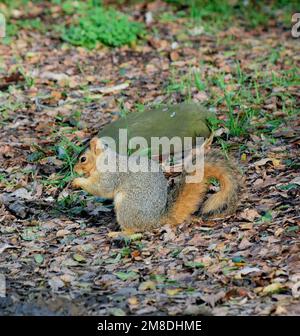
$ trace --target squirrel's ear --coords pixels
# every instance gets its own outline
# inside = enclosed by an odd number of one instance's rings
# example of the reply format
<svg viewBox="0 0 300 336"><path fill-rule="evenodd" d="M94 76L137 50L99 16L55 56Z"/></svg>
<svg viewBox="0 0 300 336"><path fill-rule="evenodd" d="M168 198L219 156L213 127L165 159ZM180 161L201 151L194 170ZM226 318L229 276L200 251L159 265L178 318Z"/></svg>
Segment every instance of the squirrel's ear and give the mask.
<svg viewBox="0 0 300 336"><path fill-rule="evenodd" d="M90 144L90 149L95 155L99 155L101 151L101 142L99 138L95 137L91 139Z"/></svg>

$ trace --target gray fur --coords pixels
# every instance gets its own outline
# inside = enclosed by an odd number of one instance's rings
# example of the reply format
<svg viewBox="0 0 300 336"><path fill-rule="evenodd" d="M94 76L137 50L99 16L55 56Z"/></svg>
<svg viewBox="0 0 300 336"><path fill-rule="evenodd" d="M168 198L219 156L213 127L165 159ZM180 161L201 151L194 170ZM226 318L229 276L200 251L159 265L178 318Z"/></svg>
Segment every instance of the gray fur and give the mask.
<svg viewBox="0 0 300 336"><path fill-rule="evenodd" d="M101 155L97 163L97 169L100 173L98 185L99 189L105 194L114 191L115 205L117 220L123 229L135 229L138 227L141 231L146 230L160 226L160 220L166 211L166 207L168 194L168 182L163 173L159 165L153 161L147 159L141 162L142 171L136 172L127 171L123 172L118 171L120 168L119 160L125 156L117 155L116 166L117 172L104 172L103 165L109 166L107 159L113 160L112 156L117 154L106 148L105 154ZM131 160L136 160L136 157L126 157L128 165ZM155 168L154 172L150 171L150 164ZM141 178L143 182L141 185Z"/></svg>

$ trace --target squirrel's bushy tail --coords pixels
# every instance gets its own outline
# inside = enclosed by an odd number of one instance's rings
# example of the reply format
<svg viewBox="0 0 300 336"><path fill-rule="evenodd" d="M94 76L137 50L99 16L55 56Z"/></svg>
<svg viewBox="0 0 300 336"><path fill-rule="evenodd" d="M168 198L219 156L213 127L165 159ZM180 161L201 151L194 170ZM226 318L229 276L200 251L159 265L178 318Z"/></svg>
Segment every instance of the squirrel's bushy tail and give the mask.
<svg viewBox="0 0 300 336"><path fill-rule="evenodd" d="M217 193L209 197L202 207L202 213L207 216L214 215L220 213L228 214L233 212L237 207L240 196L240 192L242 188L241 175L236 163L234 166L234 160L228 160L218 151L213 151L207 155L204 168L204 177L207 187L208 187L211 178L215 178L219 181L220 189Z"/></svg>
<svg viewBox="0 0 300 336"><path fill-rule="evenodd" d="M164 220L164 222L174 225L182 223L185 220L197 210L203 201L207 192L210 183L210 179L214 178L218 180L220 185L220 190L208 198L201 207L203 216L212 216L218 214L227 214L232 212L237 206L239 198L239 192L241 188L241 181L240 174L237 168L231 163L218 151L212 151L205 156L204 167L204 176L202 181L198 183L185 183L182 181L171 196L173 201L169 200L170 207Z"/></svg>

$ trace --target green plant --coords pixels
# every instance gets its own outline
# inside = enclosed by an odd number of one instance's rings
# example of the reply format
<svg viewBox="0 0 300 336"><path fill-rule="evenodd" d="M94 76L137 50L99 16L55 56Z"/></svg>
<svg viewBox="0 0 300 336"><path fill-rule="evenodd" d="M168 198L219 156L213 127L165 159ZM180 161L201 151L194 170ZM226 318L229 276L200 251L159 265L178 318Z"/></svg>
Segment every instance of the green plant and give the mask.
<svg viewBox="0 0 300 336"><path fill-rule="evenodd" d="M86 207L86 203L88 202L77 194L72 194L64 197L63 197L56 202L56 207L55 205L54 211L64 212L65 214L67 211L70 216L75 216L83 212Z"/></svg>
<svg viewBox="0 0 300 336"><path fill-rule="evenodd" d="M207 88L206 87L205 83L201 80L199 72L196 72L195 70L194 75L194 82L196 87L199 91L203 91Z"/></svg>
<svg viewBox="0 0 300 336"><path fill-rule="evenodd" d="M167 89L167 93L179 93L183 96L185 100L191 100L192 90L192 88L198 85L202 86L202 83L200 83L200 79L198 77L198 83L196 80L196 72L195 75L191 69L190 70L189 68L187 72L178 72L174 69L172 69L171 73L171 77L166 89Z"/></svg>
<svg viewBox="0 0 300 336"><path fill-rule="evenodd" d="M242 122L240 119L240 115L235 113L233 100L235 93L233 92L227 91L225 82L223 76L219 76L221 77L217 80L217 85L220 87L223 92L225 102L228 109L228 118L225 123L227 127L230 131L232 135L239 135L243 132L242 126Z"/></svg>
<svg viewBox="0 0 300 336"><path fill-rule="evenodd" d="M71 174L73 174L73 167L77 159L78 154L82 151L82 147L77 145L68 139L67 137L63 136L60 142L56 145L55 146L55 150L57 154L57 158L63 160L65 163L65 167L70 170Z"/></svg>
<svg viewBox="0 0 300 336"><path fill-rule="evenodd" d="M22 102L12 101L12 99L8 99L4 102L1 101L0 106L0 125L1 123L5 124L5 122L9 119L10 113L13 113L25 107L25 104ZM1 99L1 94L0 97Z"/></svg>
<svg viewBox="0 0 300 336"><path fill-rule="evenodd" d="M27 15L29 11L27 4L28 1L24 1L19 3L19 5L15 4L13 5L14 1L9 4L7 9L5 15L7 19L6 32L6 36L3 40L4 44L8 44L11 42L11 38L17 35L19 30L22 29L42 32L43 34L46 30L46 26L40 18L28 19L10 19L10 15L11 11L15 8L21 8L25 16L26 15Z"/></svg>
<svg viewBox="0 0 300 336"><path fill-rule="evenodd" d="M297 10L297 1L294 0L290 1L283 0L266 2L262 1L244 1L240 0L236 1L208 0L164 0L167 2L173 4L179 8L186 10L187 13L194 22L194 24L200 25L204 27L206 31L215 31L230 27L233 22L251 27L255 27L261 25L267 25L270 19L278 19L284 23L287 22L289 25L288 16L290 21L291 14Z"/></svg>
<svg viewBox="0 0 300 336"><path fill-rule="evenodd" d="M74 173L73 168L77 161L78 157L85 147L81 145L76 145L76 143L70 140L64 135L58 135L58 143L49 149L54 152L56 158L63 162L61 167L58 172L42 182L47 185L53 185L59 188L62 188L74 178L76 174ZM39 154L36 154L37 160L39 160Z"/></svg>
<svg viewBox="0 0 300 336"><path fill-rule="evenodd" d="M139 36L143 35L144 31L143 25L141 23L130 21L128 16L112 8L106 9L99 7L95 7L95 8L85 11L84 10L77 24L74 24L69 27L64 29L61 37L66 41L72 44L92 49L96 46L98 42L111 47L116 47L136 42Z"/></svg>
<svg viewBox="0 0 300 336"><path fill-rule="evenodd" d="M30 76L30 75L26 73L25 69L21 66L19 68L18 66L18 71L21 73L25 80L26 86L30 88L31 87L34 85L34 78Z"/></svg>

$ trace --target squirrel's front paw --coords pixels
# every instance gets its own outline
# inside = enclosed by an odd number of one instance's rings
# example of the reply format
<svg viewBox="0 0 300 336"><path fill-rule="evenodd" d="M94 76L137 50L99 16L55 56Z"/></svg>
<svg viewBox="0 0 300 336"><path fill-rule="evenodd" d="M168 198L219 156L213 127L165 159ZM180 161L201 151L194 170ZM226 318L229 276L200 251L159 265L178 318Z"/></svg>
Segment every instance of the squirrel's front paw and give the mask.
<svg viewBox="0 0 300 336"><path fill-rule="evenodd" d="M75 178L72 182L71 184L72 188L79 189L82 187L82 178Z"/></svg>

